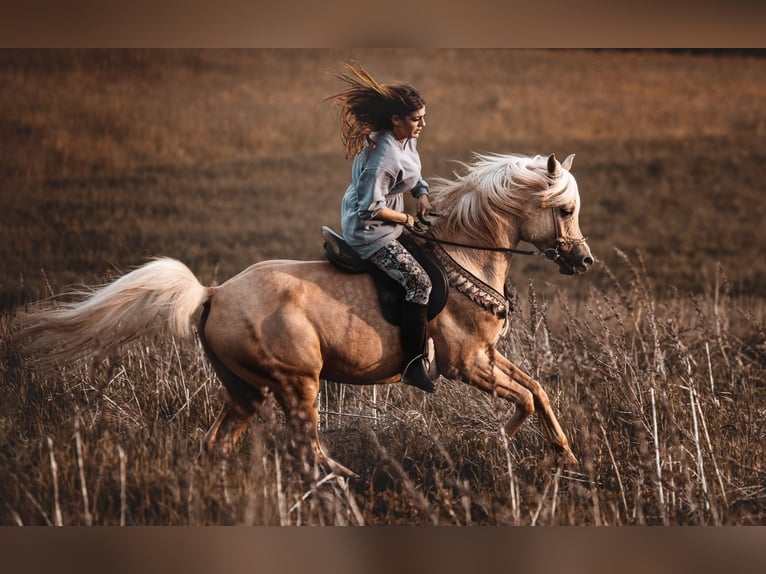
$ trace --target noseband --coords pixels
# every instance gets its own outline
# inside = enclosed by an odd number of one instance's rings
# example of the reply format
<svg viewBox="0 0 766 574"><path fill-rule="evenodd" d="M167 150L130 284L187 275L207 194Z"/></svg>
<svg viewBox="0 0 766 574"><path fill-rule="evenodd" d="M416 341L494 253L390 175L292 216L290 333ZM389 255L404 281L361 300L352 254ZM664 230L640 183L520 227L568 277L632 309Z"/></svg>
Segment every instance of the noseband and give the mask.
<svg viewBox="0 0 766 574"><path fill-rule="evenodd" d="M556 241L552 247L547 249L542 252L543 256L555 263L561 264L563 257L559 252L559 248L566 246L572 248L585 243L588 237L583 236L579 238L567 237L562 231L556 208L550 207L553 220L553 225L557 235ZM564 259L563 264L570 265Z"/></svg>

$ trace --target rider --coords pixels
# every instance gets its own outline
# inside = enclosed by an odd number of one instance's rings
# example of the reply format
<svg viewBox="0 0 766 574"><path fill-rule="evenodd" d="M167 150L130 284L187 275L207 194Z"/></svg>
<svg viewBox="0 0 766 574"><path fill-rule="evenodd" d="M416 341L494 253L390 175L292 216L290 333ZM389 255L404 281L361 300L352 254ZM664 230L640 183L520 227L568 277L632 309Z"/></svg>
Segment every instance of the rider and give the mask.
<svg viewBox="0 0 766 574"><path fill-rule="evenodd" d="M347 64L346 69L349 74L336 74L348 87L340 93L329 97L340 109L341 137L346 150L346 159L354 157L350 182L342 201L342 229L345 240L360 256L379 268L401 285L406 291L401 326L401 342L406 359L401 381L432 393L436 389L426 368L427 310L432 286L428 275L419 263L397 240L404 228L414 226L414 216L405 213L403 193L408 190L416 200L418 215L427 215L431 209L428 185L421 176L421 163L416 147L416 141L425 124L425 101L414 87L405 84L381 85L359 64Z"/></svg>

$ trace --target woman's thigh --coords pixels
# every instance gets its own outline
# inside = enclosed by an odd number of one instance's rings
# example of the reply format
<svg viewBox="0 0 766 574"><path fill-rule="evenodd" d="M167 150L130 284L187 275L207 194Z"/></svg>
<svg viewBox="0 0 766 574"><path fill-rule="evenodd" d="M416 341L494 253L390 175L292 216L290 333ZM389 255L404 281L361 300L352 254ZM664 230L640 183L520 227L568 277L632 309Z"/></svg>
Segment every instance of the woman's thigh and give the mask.
<svg viewBox="0 0 766 574"><path fill-rule="evenodd" d="M410 302L422 304L428 303L432 287L430 279L427 273L412 255L397 241L392 241L373 254L369 260L398 283L403 286L406 292L405 299Z"/></svg>

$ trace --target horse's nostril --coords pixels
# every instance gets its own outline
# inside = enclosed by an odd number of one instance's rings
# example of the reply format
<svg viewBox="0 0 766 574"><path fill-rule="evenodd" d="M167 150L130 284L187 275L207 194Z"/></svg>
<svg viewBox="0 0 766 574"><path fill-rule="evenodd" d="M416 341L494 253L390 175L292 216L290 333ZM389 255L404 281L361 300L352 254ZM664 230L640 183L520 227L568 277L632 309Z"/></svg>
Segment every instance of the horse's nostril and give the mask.
<svg viewBox="0 0 766 574"><path fill-rule="evenodd" d="M590 256L587 256L583 258L583 264L588 267L594 264L594 258Z"/></svg>

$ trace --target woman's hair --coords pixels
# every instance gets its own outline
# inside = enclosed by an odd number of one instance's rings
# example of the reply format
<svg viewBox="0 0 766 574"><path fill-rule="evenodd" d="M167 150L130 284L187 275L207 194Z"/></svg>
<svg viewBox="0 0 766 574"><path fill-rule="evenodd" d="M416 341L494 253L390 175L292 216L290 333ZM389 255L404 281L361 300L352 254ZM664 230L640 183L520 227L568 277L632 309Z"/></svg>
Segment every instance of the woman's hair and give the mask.
<svg viewBox="0 0 766 574"><path fill-rule="evenodd" d="M409 114L425 106L425 101L415 87L405 84L380 84L358 63L345 64L346 73L333 73L335 77L349 86L339 93L325 99L332 100L334 105L340 109L339 115L342 141L346 150L346 158L353 157L366 146L374 147L375 143L369 137L371 133L392 128L391 117L395 115L403 118Z"/></svg>

